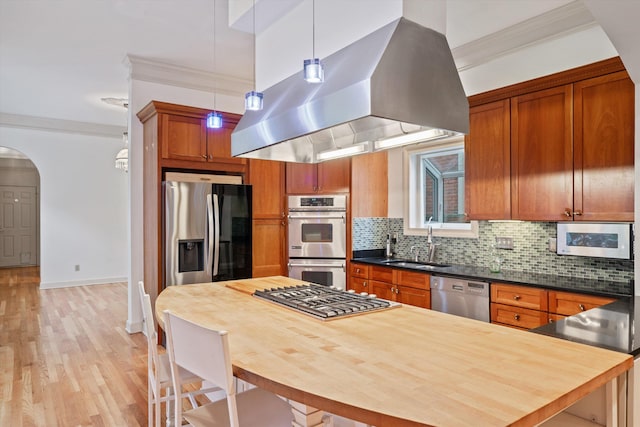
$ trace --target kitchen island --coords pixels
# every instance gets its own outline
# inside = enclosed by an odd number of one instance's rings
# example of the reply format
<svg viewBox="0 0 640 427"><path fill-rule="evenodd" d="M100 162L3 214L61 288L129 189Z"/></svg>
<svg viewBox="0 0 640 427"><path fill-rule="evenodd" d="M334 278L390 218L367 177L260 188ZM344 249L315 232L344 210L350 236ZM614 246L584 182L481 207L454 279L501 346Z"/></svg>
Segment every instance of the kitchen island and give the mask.
<svg viewBox="0 0 640 427"><path fill-rule="evenodd" d="M275 277L168 287L156 299L157 318L162 326L162 311L166 309L204 326L229 331L230 350L235 376L305 405L377 426L530 426L542 422L608 382L617 391L624 385L626 371L632 367L633 359L629 355L414 307L406 306L323 322L252 296L253 290L301 284L305 282L279 276ZM619 392L612 392L607 406L613 408L612 425L616 425Z"/></svg>

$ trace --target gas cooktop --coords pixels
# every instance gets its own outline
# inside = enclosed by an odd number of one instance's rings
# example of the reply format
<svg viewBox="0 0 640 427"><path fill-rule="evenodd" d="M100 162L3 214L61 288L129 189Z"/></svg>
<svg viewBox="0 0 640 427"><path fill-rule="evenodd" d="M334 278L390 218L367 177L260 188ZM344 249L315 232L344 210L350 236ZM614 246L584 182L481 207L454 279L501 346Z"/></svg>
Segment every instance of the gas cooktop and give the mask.
<svg viewBox="0 0 640 427"><path fill-rule="evenodd" d="M384 309L391 308L399 304L376 298L374 296L357 294L317 284L309 283L305 285L259 290L255 291L253 295L311 316L324 320Z"/></svg>

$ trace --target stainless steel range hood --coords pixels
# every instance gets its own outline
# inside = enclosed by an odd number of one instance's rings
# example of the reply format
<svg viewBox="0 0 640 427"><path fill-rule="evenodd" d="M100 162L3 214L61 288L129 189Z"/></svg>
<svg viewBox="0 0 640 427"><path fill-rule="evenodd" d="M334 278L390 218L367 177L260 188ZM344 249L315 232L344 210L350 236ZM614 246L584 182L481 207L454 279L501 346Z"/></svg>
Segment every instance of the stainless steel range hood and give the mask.
<svg viewBox="0 0 640 427"><path fill-rule="evenodd" d="M314 163L332 158L380 150L396 144L446 137L458 133L468 133L469 124L468 103L449 47L444 35L402 17L323 59L326 80L320 84L310 84L303 79L302 72L294 74L264 91L264 109L260 111L246 111L232 134L232 156L296 162Z"/></svg>

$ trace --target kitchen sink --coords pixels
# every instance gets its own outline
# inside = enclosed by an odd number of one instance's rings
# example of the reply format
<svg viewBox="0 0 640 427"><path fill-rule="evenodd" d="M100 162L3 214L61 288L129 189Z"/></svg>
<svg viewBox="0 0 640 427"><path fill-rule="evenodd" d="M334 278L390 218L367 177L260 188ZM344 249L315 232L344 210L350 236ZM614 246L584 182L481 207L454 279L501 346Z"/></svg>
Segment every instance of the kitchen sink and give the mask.
<svg viewBox="0 0 640 427"><path fill-rule="evenodd" d="M387 265L393 266L413 268L422 269L429 269L449 267L451 266L447 264L435 263L428 263L419 262L404 260L383 260L381 262Z"/></svg>

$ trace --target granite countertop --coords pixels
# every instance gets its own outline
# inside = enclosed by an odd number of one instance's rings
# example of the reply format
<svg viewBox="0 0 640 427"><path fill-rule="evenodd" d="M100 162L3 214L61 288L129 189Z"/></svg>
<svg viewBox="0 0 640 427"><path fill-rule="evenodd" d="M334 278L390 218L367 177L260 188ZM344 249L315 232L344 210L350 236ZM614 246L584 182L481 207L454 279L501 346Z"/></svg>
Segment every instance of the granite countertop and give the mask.
<svg viewBox="0 0 640 427"><path fill-rule="evenodd" d="M417 268L409 266L400 266L396 264L390 264L386 258L378 256L369 256L359 257L355 254L351 261L368 264L419 271L435 275L444 276L463 277L483 281L508 283L538 287L554 290L563 290L601 296L607 296L619 298L627 298L633 296L633 281L623 282L606 281L545 274L505 270L498 273L493 273L486 267L452 264L446 267L435 265L426 268Z"/></svg>
<svg viewBox="0 0 640 427"><path fill-rule="evenodd" d="M640 295L626 299L622 299L609 304L574 315L553 323L547 324L531 330L532 332L594 346L629 354L636 358L640 356L640 340L635 340L634 331L640 329Z"/></svg>

